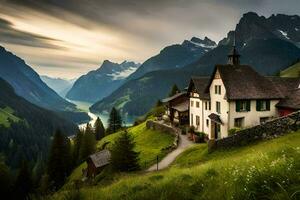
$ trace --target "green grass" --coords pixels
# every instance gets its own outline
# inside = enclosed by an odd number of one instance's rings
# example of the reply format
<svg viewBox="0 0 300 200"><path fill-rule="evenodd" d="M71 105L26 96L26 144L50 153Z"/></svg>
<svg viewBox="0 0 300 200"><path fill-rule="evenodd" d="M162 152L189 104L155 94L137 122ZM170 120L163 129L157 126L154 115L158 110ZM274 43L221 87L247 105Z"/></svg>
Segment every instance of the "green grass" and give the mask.
<svg viewBox="0 0 300 200"><path fill-rule="evenodd" d="M173 143L174 139L174 136L170 134L159 132L161 131L156 131L149 129L146 128L146 122L144 122L136 126L129 128L128 131L134 139L134 140L136 144L135 150L140 153L140 164L142 168L146 168L155 163L156 158L158 155L160 159L164 157L167 152L162 150L163 149L169 146ZM101 149L102 146L106 143L108 143L108 148L112 145L114 141L118 136L121 132L118 132L107 136L100 141L97 145L97 147Z"/></svg>
<svg viewBox="0 0 300 200"><path fill-rule="evenodd" d="M216 200L221 199L300 199L300 131L274 139L261 142L247 146L228 150L216 151L208 155L206 145L194 145L178 157L173 165L168 169L157 172L148 173L128 174L106 185L99 185L82 188L80 192L82 199L114 199L135 200L170 199L174 200L189 199L212 199Z"/></svg>
<svg viewBox="0 0 300 200"><path fill-rule="evenodd" d="M162 150L166 147L170 146L174 140L174 136L169 134L158 131L151 130L146 128L146 122L139 125L128 129L128 131L134 139L136 144L135 149L136 151L140 152L140 158L139 162L142 169L148 168L150 166L155 163L157 155L161 160L167 152ZM65 189L71 186L73 182L77 180L81 180L82 176L82 169L86 168L86 163L83 163L75 169L69 177L63 189ZM112 145L115 139L119 136L120 132L115 133L105 137L97 143L97 148L100 149L106 142L108 149ZM123 177L128 175L124 174L116 174L109 171L111 178L118 180ZM104 184L100 182L102 181L98 181L98 184Z"/></svg>
<svg viewBox="0 0 300 200"><path fill-rule="evenodd" d="M4 107L6 108L0 108L0 125L2 125L7 128L10 127L10 121L8 120L12 120L14 122L18 122L20 119L14 115L14 110L9 107Z"/></svg>
<svg viewBox="0 0 300 200"><path fill-rule="evenodd" d="M297 63L284 70L280 72L280 76L283 77L299 77L300 75L300 62Z"/></svg>

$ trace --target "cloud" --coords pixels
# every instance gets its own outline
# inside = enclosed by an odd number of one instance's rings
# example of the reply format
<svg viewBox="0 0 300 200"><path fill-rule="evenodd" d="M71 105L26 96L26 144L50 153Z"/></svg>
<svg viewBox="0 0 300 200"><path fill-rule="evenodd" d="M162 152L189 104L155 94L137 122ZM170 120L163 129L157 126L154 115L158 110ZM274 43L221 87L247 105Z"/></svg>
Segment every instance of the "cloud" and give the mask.
<svg viewBox="0 0 300 200"><path fill-rule="evenodd" d="M61 42L61 41L35 34L23 31L17 30L14 28L14 24L7 20L0 18L0 34L1 42L5 43L16 44L25 46L36 47L44 48L57 49L64 49L64 48L58 45L52 44L56 42Z"/></svg>

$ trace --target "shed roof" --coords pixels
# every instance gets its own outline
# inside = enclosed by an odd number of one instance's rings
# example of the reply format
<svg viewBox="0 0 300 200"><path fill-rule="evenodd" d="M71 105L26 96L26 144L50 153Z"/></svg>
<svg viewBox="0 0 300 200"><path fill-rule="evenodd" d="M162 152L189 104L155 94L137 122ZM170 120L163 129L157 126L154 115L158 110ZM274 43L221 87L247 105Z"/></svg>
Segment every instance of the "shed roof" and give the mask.
<svg viewBox="0 0 300 200"><path fill-rule="evenodd" d="M94 164L96 168L98 168L106 165L110 163L110 159L111 155L109 150L104 150L100 151L89 156L89 158Z"/></svg>
<svg viewBox="0 0 300 200"><path fill-rule="evenodd" d="M213 113L208 116L212 121L213 121L219 124L223 124L222 119L221 121L220 116L214 113Z"/></svg>

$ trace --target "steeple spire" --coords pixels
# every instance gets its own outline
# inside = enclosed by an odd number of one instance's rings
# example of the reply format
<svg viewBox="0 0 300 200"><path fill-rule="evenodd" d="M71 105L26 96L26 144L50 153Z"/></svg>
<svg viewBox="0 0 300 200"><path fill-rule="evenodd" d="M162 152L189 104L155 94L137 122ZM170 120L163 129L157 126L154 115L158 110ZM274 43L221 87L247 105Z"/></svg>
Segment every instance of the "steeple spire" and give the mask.
<svg viewBox="0 0 300 200"><path fill-rule="evenodd" d="M234 30L233 44L231 52L228 55L228 64L235 65L239 65L240 63L239 59L240 55L239 55L237 50L236 49L236 35Z"/></svg>

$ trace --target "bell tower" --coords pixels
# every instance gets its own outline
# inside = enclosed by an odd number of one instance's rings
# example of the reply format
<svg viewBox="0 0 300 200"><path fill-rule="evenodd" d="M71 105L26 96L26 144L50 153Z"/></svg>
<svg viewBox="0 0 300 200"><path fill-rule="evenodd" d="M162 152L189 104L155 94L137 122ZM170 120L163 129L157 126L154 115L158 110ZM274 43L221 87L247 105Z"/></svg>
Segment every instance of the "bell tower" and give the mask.
<svg viewBox="0 0 300 200"><path fill-rule="evenodd" d="M240 63L240 59L239 61L240 56L237 50L236 49L236 40L235 31L234 33L233 44L231 52L228 55L228 64L235 65L239 65Z"/></svg>

